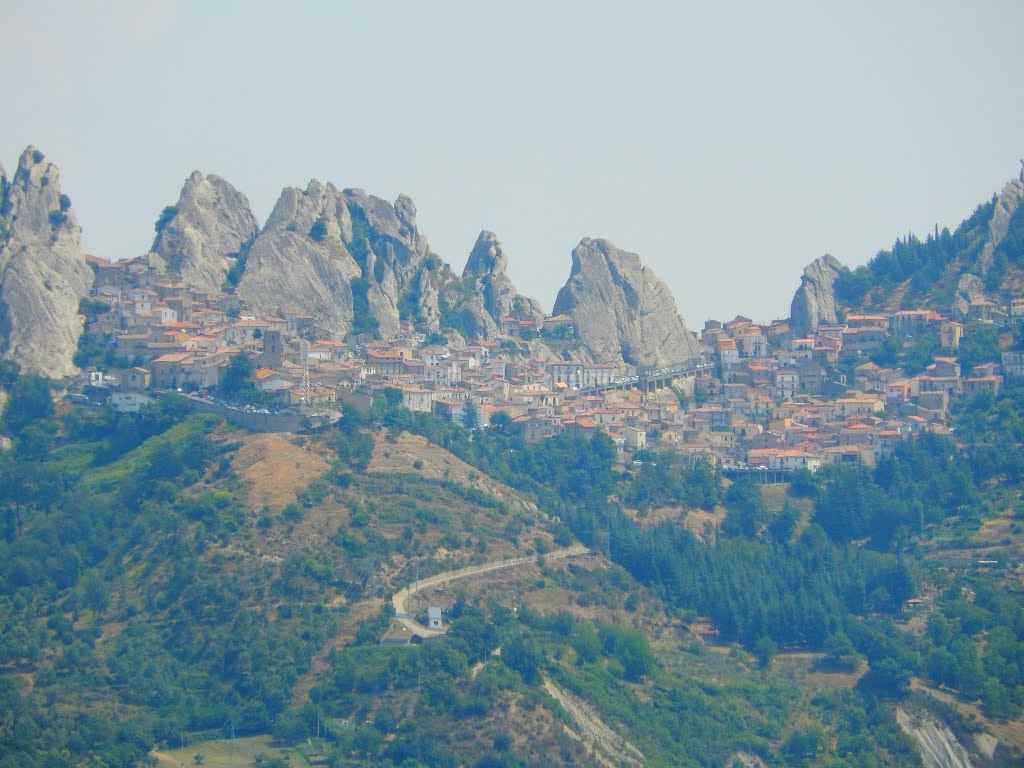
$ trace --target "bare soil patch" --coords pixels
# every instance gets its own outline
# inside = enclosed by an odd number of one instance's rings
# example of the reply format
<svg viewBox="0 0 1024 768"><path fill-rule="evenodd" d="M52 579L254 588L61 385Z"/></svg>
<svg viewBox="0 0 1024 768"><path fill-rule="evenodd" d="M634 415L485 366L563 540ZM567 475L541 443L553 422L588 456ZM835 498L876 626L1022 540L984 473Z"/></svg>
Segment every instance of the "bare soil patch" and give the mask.
<svg viewBox="0 0 1024 768"><path fill-rule="evenodd" d="M818 665L823 657L822 653L793 652L777 654L773 659L772 666L773 671L800 677L807 687L817 690L824 690L838 688L851 688L868 672L868 665L862 661L851 671L835 671L819 669Z"/></svg>
<svg viewBox="0 0 1024 768"><path fill-rule="evenodd" d="M410 473L436 480L449 480L460 485L477 489L507 503L511 507L527 512L537 512L537 507L511 488L484 475L442 448L431 444L423 437L404 433L393 439L382 432L376 435L373 456L368 468L370 473Z"/></svg>
<svg viewBox="0 0 1024 768"><path fill-rule="evenodd" d="M245 482L245 488L239 497L251 508L258 509L266 506L273 512L279 512L286 506L296 500L298 494L312 482L325 474L329 468L328 461L319 452L316 446L299 437L285 433L248 434L233 459L234 470Z"/></svg>

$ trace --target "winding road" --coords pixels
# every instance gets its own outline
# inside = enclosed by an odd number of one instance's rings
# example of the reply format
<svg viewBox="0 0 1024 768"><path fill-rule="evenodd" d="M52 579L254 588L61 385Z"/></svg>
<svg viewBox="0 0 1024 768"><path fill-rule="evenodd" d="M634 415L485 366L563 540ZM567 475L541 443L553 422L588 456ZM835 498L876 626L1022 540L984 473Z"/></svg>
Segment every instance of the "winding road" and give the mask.
<svg viewBox="0 0 1024 768"><path fill-rule="evenodd" d="M520 566L537 562L538 556L534 555L489 562L440 573L417 581L393 594L391 601L394 608L397 620L413 633L425 638L443 635L446 630L432 630L415 621L406 608L406 601L421 590L435 587L472 576ZM543 557L545 561L550 561L589 554L590 550L581 544L545 553Z"/></svg>

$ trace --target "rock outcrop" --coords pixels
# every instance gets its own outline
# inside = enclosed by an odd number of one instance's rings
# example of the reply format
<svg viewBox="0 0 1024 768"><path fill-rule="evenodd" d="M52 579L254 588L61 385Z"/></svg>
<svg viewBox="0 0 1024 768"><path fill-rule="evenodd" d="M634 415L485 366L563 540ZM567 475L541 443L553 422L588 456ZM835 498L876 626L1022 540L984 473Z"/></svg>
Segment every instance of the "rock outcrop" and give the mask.
<svg viewBox="0 0 1024 768"><path fill-rule="evenodd" d="M314 316L318 331L329 337L341 339L351 330L354 312L351 281L360 276L361 269L345 246L344 239L351 238L351 217L340 192L332 185L312 181L304 191L294 188L285 188L263 229L250 248L245 271L238 285L238 294L259 314L276 314L288 310L307 312Z"/></svg>
<svg viewBox="0 0 1024 768"><path fill-rule="evenodd" d="M496 235L488 231L481 231L463 270L463 284L472 287L472 291L459 309L459 314L469 336L490 339L502 334L502 325L505 318L511 316L523 320L544 318L544 312L537 301L519 294L507 274L508 259Z"/></svg>
<svg viewBox="0 0 1024 768"><path fill-rule="evenodd" d="M165 210L157 224L157 233L151 249L163 259L169 272L180 276L182 281L209 293L219 293L228 270L244 252L258 232L258 223L245 196L223 178L215 175L205 176L196 170L185 182L176 205Z"/></svg>
<svg viewBox="0 0 1024 768"><path fill-rule="evenodd" d="M957 289L951 309L952 316L960 320L967 319L969 307L972 302L984 300L986 296L984 280L977 275L966 273L959 277L957 284Z"/></svg>
<svg viewBox="0 0 1024 768"><path fill-rule="evenodd" d="M277 313L291 308L313 314L319 333L338 340L353 332L376 331L386 338L399 330L399 303L404 293L414 287L428 247L416 228L415 207L409 198L401 195L394 205L359 190L341 190L313 179L305 190L286 187L263 229L250 248L245 271L237 291L257 313Z"/></svg>
<svg viewBox="0 0 1024 768"><path fill-rule="evenodd" d="M967 751L947 726L928 714L918 712L912 713L899 706L896 710L896 719L900 729L916 743L924 768L972 768L972 761Z"/></svg>
<svg viewBox="0 0 1024 768"><path fill-rule="evenodd" d="M53 378L68 376L76 372L73 359L83 327L78 311L80 299L88 294L93 278L80 242L80 230L68 197L61 193L58 166L45 160L42 152L30 145L21 156L16 173L10 182L0 167L0 350L4 357L17 360L23 368Z"/></svg>
<svg viewBox="0 0 1024 768"><path fill-rule="evenodd" d="M804 269L800 284L792 301L790 323L796 333L811 334L821 325L835 324L838 320L837 303L834 285L836 279L848 269L837 259L828 253L813 262Z"/></svg>
<svg viewBox="0 0 1024 768"><path fill-rule="evenodd" d="M643 266L637 254L621 251L607 240L584 238L573 251L571 272L568 281L558 294L553 312L570 316L586 356L595 361L614 363L620 369L630 366L664 366L683 361L700 353L699 345L681 318L669 288L650 269Z"/></svg>
<svg viewBox="0 0 1024 768"><path fill-rule="evenodd" d="M988 237L978 257L978 266L984 275L993 265L995 252L1008 233L1011 219L1024 198L1024 167L1022 167L1020 178L1010 180L997 197L992 217L988 225Z"/></svg>

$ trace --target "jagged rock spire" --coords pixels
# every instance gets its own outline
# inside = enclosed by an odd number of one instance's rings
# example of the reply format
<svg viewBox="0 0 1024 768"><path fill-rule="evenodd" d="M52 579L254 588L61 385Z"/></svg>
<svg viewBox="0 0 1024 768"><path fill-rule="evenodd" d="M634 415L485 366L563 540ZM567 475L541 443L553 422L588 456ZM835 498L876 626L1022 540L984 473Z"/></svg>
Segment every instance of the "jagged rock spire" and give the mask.
<svg viewBox="0 0 1024 768"><path fill-rule="evenodd" d="M569 279L556 298L554 313L570 315L578 337L593 360L613 363L622 368L629 366L663 366L687 360L700 352L699 345L679 314L675 301L666 284L650 269L643 266L637 254L619 250L607 240L584 238L572 253L572 267Z"/></svg>
<svg viewBox="0 0 1024 768"><path fill-rule="evenodd" d="M158 230L151 249L161 257L172 274L179 275L182 281L209 293L219 292L228 270L258 232L258 223L245 196L223 178L194 171L184 184L176 205L165 210L157 224Z"/></svg>
<svg viewBox="0 0 1024 768"><path fill-rule="evenodd" d="M71 206L71 199L61 191L58 167L45 159L44 153L30 145L21 156L16 173L10 181L1 171L3 192L0 207L0 349L4 357L16 359L24 369L57 379L77 372L72 360L83 328L78 313L79 300L88 294L93 277L80 242L80 229Z"/></svg>

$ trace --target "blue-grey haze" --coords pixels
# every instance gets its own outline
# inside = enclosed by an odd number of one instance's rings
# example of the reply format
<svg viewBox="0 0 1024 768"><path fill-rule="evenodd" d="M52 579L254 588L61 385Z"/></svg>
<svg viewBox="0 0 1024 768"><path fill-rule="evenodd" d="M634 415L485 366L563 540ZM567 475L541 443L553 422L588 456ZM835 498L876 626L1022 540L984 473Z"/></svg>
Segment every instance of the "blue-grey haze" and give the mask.
<svg viewBox="0 0 1024 768"><path fill-rule="evenodd" d="M820 3L552 2L264 2L0 0L0 156L9 173L23 147L33 142L61 166L63 188L73 199L88 251L112 260L140 254L151 244L153 222L193 169L222 175L247 194L262 222L284 186L304 186L312 176L393 199L401 191L413 196L433 249L460 270L480 228L493 229L503 240L517 287L549 307L570 269L570 251L582 236L601 236L639 254L669 284L690 327L741 312L763 321L786 315L803 266L827 250L849 264L860 264L901 235L955 225L1018 171L1024 145L1021 40L1024 6L1019 0Z"/></svg>

